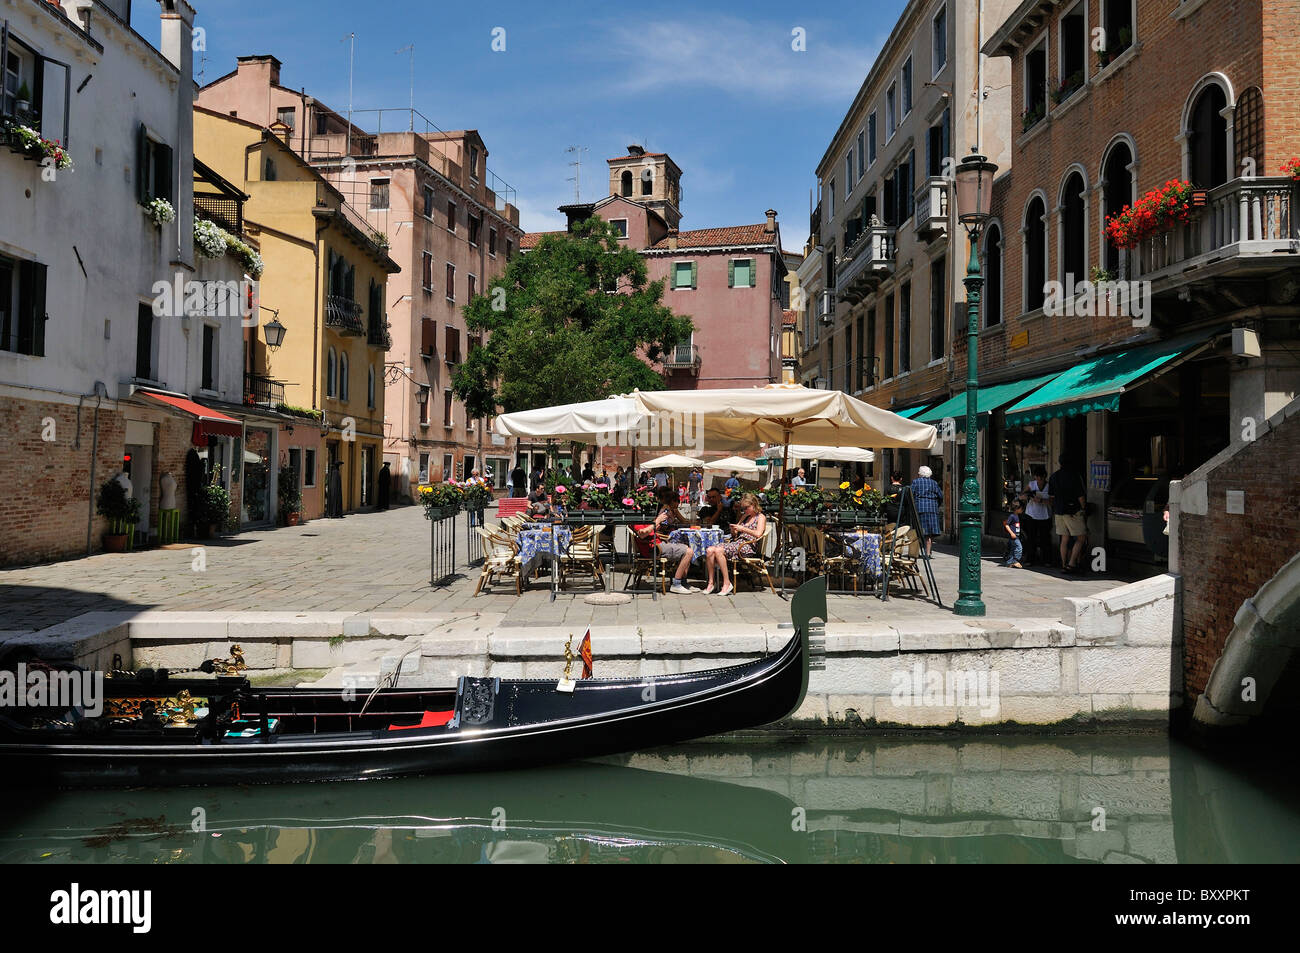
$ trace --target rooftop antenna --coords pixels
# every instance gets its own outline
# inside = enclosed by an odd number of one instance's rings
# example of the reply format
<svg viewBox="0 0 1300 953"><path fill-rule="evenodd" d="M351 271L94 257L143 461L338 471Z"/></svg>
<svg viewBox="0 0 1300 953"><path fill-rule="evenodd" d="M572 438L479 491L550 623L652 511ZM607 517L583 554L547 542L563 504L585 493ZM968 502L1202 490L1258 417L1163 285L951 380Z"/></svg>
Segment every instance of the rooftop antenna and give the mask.
<svg viewBox="0 0 1300 953"><path fill-rule="evenodd" d="M575 167L575 175L566 179L575 182L575 204L581 204L580 191L580 172L582 159L581 158L582 154L589 151L588 147L574 145L565 150L568 153L575 154L576 158L569 165Z"/></svg>
<svg viewBox="0 0 1300 953"><path fill-rule="evenodd" d="M395 52L395 56L407 51L410 55L410 122L408 128L408 132L413 132L414 102L414 52L415 46L413 42Z"/></svg>
<svg viewBox="0 0 1300 953"><path fill-rule="evenodd" d="M350 41L349 65L349 93L347 123L347 155L350 156L351 150L352 117L353 105L353 68L355 44L355 33L351 32L342 39Z"/></svg>

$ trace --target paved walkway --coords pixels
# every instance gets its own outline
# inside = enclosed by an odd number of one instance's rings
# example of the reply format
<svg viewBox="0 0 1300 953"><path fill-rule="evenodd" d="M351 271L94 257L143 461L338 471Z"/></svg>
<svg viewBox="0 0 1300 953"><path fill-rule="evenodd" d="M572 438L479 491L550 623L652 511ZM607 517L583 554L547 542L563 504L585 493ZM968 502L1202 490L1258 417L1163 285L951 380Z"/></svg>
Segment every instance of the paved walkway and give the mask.
<svg viewBox="0 0 1300 953"><path fill-rule="evenodd" d="M201 570L195 568L197 546L124 554L104 554L34 567L0 570L0 630L37 630L89 611L156 608L175 610L407 611L412 614L459 615L470 613L497 616L497 626L606 624L649 627L665 623L772 623L789 620L789 604L774 593L744 591L730 598L666 595L654 600L646 590L625 606L596 606L583 602L591 587L561 594L552 604L544 576L519 598L509 584L474 598L478 569L465 565L464 516L456 518L463 534L457 549L461 576L442 588L429 587L429 524L417 507L403 507L383 513L354 514L339 520L320 519L298 527L248 532L203 545ZM1086 596L1127 582L1119 577L1064 578L1058 573L1005 569L986 557L983 572L983 595L989 619L1060 618L1063 596ZM891 597L886 603L872 596L830 595L830 621L950 620L957 591L958 561L949 551L935 553L934 569L946 609L917 597ZM623 586L624 576L618 573L616 587Z"/></svg>

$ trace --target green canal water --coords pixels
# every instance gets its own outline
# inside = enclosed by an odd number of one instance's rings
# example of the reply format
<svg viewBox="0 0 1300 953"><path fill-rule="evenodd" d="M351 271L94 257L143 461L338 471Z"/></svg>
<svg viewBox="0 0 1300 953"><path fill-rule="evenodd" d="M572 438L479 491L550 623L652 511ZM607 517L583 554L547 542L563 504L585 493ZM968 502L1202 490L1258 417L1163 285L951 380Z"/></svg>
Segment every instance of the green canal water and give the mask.
<svg viewBox="0 0 1300 953"><path fill-rule="evenodd" d="M756 738L692 744L546 769L460 776L291 785L7 794L0 805L0 861L7 863L591 863L1079 863L1300 862L1300 776L1283 750L1224 758L1157 735L963 736L956 738Z"/></svg>

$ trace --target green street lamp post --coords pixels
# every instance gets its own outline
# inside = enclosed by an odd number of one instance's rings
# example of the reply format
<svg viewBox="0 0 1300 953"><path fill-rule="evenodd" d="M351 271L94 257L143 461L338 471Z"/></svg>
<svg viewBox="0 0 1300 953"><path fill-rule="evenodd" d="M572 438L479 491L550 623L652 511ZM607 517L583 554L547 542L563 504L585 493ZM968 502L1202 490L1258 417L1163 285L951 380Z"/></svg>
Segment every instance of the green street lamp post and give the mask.
<svg viewBox="0 0 1300 953"><path fill-rule="evenodd" d="M965 286L967 290L967 313L966 452L959 501L959 537L960 559L959 596L954 605L954 613L965 616L985 616L985 606L981 598L981 566L983 513L978 471L978 383L977 362L980 294L984 282L978 254L979 235L990 214L993 177L997 170L983 155L973 154L965 158L956 168L956 200L959 221L967 230L971 247Z"/></svg>

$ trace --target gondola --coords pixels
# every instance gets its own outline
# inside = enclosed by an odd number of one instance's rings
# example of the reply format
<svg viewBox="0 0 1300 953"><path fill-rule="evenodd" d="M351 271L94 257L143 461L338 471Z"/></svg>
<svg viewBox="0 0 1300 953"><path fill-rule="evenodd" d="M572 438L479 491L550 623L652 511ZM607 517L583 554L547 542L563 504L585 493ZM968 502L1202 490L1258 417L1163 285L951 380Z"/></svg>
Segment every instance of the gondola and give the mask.
<svg viewBox="0 0 1300 953"><path fill-rule="evenodd" d="M326 689L253 687L244 676L177 677L158 672L104 680L105 707L99 718L81 717L77 711L8 708L0 712L0 764L7 779L30 785L172 785L356 779L522 767L649 748L766 724L787 717L799 707L807 691L812 620L826 618L824 578L807 582L792 600L793 636L781 650L752 662L698 672L637 678L541 679L461 677L455 689L382 688L369 693Z"/></svg>

